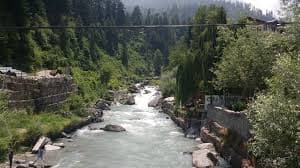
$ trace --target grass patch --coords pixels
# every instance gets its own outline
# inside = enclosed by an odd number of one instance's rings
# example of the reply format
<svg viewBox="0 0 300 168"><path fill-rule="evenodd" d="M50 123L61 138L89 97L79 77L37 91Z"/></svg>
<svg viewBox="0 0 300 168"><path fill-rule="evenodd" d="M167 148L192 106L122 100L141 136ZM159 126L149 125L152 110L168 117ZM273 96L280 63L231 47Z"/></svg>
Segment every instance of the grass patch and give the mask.
<svg viewBox="0 0 300 168"><path fill-rule="evenodd" d="M71 124L77 123L80 121L80 117L73 115L67 117L63 117L62 115L51 113L32 114L31 111L20 110L22 111L17 111L1 112L1 117L0 122L1 126L0 131L0 161L6 160L7 149L8 151L9 146L14 146L15 150L20 151L20 147L23 146L32 147L38 138L43 135L51 137L60 133L63 129Z"/></svg>

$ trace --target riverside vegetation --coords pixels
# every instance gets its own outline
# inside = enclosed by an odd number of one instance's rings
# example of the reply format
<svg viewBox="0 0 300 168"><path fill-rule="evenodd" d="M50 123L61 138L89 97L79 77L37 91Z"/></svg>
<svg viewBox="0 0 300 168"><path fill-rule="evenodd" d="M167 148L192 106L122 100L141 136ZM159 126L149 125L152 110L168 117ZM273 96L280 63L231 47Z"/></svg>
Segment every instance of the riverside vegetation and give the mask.
<svg viewBox="0 0 300 168"><path fill-rule="evenodd" d="M191 29L187 38L178 43L170 53L170 63L162 75L161 82L162 93L167 96L176 96L178 107L185 104L190 97L199 92L212 95L225 93L231 95L237 95L245 97L247 101L239 102L229 107L239 111L247 109L249 118L252 126L252 137L248 145L250 152L255 155L258 167L298 167L300 158L299 148L300 136L299 132L300 124L299 98L300 88L300 79L299 30L299 25L297 24L275 31L266 31L262 28L254 28L251 26L234 26L226 28L209 27L193 28ZM206 24L226 23L226 15L220 8L212 7L204 7L199 9L196 15L192 21L195 24L208 23ZM293 21L299 21L299 4L295 1L283 1L286 12L294 14L285 19ZM241 19L238 23L249 23L248 19Z"/></svg>
<svg viewBox="0 0 300 168"><path fill-rule="evenodd" d="M7 109L6 98L2 96L1 101L0 161L6 158L6 153L10 145L19 150L21 146L30 146L41 135L49 135L58 133L70 124L79 122L81 117L89 115L84 109L101 97L106 96L108 90L116 90L124 88L130 84L141 80L144 76L159 75L161 67L167 62L168 48L180 35L180 31L163 29L158 31L150 30L145 31L114 29L53 29L40 29L36 30L0 31L0 65L5 66L11 66L29 73L33 73L42 69L59 69L72 76L78 87L78 93L71 96L56 112L44 112L36 113L31 109L15 110ZM123 3L119 0L101 0L97 1L75 0L16 0L10 1L6 0L0 2L0 26L47 26L51 25L72 26L113 26L151 24L168 24L179 20L165 14L148 12L146 18L138 6L131 12L126 12ZM69 116L64 116L65 112L71 113Z"/></svg>
<svg viewBox="0 0 300 168"><path fill-rule="evenodd" d="M43 69L62 69L73 77L78 87L78 93L71 96L56 112L42 112L38 114L29 109L17 110L13 112L7 108L5 95L1 95L0 108L0 161L5 159L7 150L10 145L19 150L24 146L31 146L40 135L52 135L60 132L65 127L78 121L89 114L84 109L101 97L105 97L109 89L116 90L125 88L132 83L138 82L146 76L161 76L159 83L164 97L175 96L177 101L177 108L185 104L189 98L200 92L208 94L221 94L226 93L246 97L248 101L232 104L231 108L238 110L247 109L252 126L253 139L249 142L250 150L257 159L259 167L298 167L300 158L299 148L300 136L299 132L300 72L299 40L300 34L299 25L288 25L281 30L271 31L265 31L261 28L243 25L252 21L247 18L241 18L238 26L221 27L213 26L194 27L189 29L126 30L120 29L72 29L52 30L48 29L5 31L0 31L0 64L17 68L27 72L33 72ZM31 0L0 1L1 26L46 26L53 25L76 26L88 26L159 25L188 23L195 24L223 24L230 23L233 19L229 17L225 9L214 5L200 7L192 19L177 15L176 12L155 13L151 10L144 10L138 7L134 7L131 13L127 12L121 0ZM297 0L283 1L285 11L289 14L286 20L299 21L299 8ZM65 111L70 111L70 115L64 116Z"/></svg>

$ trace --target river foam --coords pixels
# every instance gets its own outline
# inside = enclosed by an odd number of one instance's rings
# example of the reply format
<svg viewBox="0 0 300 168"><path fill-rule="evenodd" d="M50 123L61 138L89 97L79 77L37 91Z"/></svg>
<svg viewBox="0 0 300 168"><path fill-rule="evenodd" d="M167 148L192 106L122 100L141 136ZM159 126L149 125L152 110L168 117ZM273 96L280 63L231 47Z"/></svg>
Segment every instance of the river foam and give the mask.
<svg viewBox="0 0 300 168"><path fill-rule="evenodd" d="M104 123L95 124L91 125L98 128L103 127L107 124L115 124L120 125L126 129L126 132L118 133L95 131L90 131L87 127L77 131L75 141L65 148L58 165L55 167L60 168L115 168L119 167L126 168L187 168L192 166L191 156L183 155L183 152L191 151L195 144L196 143L192 140L184 138L182 131L164 114L160 113L153 108L148 107L148 103L153 99L157 89L156 87L145 87L140 93L136 94L135 100L137 104L132 106L119 105L112 107L112 111L106 111L104 115ZM151 93L145 94L145 93L147 89Z"/></svg>

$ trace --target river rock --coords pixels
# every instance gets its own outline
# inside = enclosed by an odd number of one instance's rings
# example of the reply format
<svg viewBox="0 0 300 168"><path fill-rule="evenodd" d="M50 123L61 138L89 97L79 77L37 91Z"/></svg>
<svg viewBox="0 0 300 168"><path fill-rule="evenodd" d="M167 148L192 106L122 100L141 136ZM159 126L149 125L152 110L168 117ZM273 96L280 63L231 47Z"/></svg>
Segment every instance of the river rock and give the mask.
<svg viewBox="0 0 300 168"><path fill-rule="evenodd" d="M25 164L26 162L26 160L21 159L18 159L14 160L14 163L19 164Z"/></svg>
<svg viewBox="0 0 300 168"><path fill-rule="evenodd" d="M196 138L195 141L199 143L203 143L202 142L201 138Z"/></svg>
<svg viewBox="0 0 300 168"><path fill-rule="evenodd" d="M129 96L125 104L130 105L134 105L135 103L135 97L133 95L129 95Z"/></svg>
<svg viewBox="0 0 300 168"><path fill-rule="evenodd" d="M110 90L104 95L104 99L108 101L113 102L115 97L115 91L111 90Z"/></svg>
<svg viewBox="0 0 300 168"><path fill-rule="evenodd" d="M101 99L100 100L99 99L95 105L96 110L97 109L106 110L110 110L110 107L108 107L112 104L111 103L105 100Z"/></svg>
<svg viewBox="0 0 300 168"><path fill-rule="evenodd" d="M152 92L148 90L144 90L144 94L148 94Z"/></svg>
<svg viewBox="0 0 300 168"><path fill-rule="evenodd" d="M89 108L88 111L90 115L92 122L96 123L103 122L103 118L102 120L103 114L103 110L94 108Z"/></svg>
<svg viewBox="0 0 300 168"><path fill-rule="evenodd" d="M61 133L61 134L64 138L71 139L73 137L64 132Z"/></svg>
<svg viewBox="0 0 300 168"><path fill-rule="evenodd" d="M123 95L122 95L119 101L121 104L126 105L134 105L135 103L135 96L130 94L125 94Z"/></svg>
<svg viewBox="0 0 300 168"><path fill-rule="evenodd" d="M25 164L20 164L15 167L17 168L27 168L29 167Z"/></svg>
<svg viewBox="0 0 300 168"><path fill-rule="evenodd" d="M48 151L53 151L61 149L61 147L52 145L45 145L45 150Z"/></svg>
<svg viewBox="0 0 300 168"><path fill-rule="evenodd" d="M166 102L173 103L175 101L175 97L167 97L169 98L165 98L164 101Z"/></svg>
<svg viewBox="0 0 300 168"><path fill-rule="evenodd" d="M75 141L72 139L68 139L67 142L71 142L70 143Z"/></svg>
<svg viewBox="0 0 300 168"><path fill-rule="evenodd" d="M63 143L54 143L51 145L63 148L65 147L65 144Z"/></svg>
<svg viewBox="0 0 300 168"><path fill-rule="evenodd" d="M88 129L93 131L96 130L101 130L101 128L99 128L88 126Z"/></svg>
<svg viewBox="0 0 300 168"><path fill-rule="evenodd" d="M149 85L150 83L150 81L149 80L145 80L141 83L141 87L142 85L143 87Z"/></svg>
<svg viewBox="0 0 300 168"><path fill-rule="evenodd" d="M132 85L128 88L128 92L131 93L139 93L139 89L136 85Z"/></svg>
<svg viewBox="0 0 300 168"><path fill-rule="evenodd" d="M126 131L126 129L120 126L116 125L107 125L103 128L101 128L101 130L113 132L121 132Z"/></svg>
<svg viewBox="0 0 300 168"><path fill-rule="evenodd" d="M193 155L193 166L197 167L195 168L200 168L213 167L217 164L218 160L217 157L217 153L213 145L214 144L208 143L204 143L197 146L199 150L193 152L192 157Z"/></svg>
<svg viewBox="0 0 300 168"><path fill-rule="evenodd" d="M28 164L28 166L32 168L36 168L38 166L36 166L34 161L29 161Z"/></svg>
<svg viewBox="0 0 300 168"><path fill-rule="evenodd" d="M196 139L199 134L200 134L200 130L197 128L191 127L187 129L185 133L185 136L188 138L192 139Z"/></svg>
<svg viewBox="0 0 300 168"><path fill-rule="evenodd" d="M175 102L175 98L173 97L170 97L163 99L161 103L161 108L163 112L168 114L170 115L171 113L172 115L175 109L175 105L174 107Z"/></svg>
<svg viewBox="0 0 300 168"><path fill-rule="evenodd" d="M160 101L162 98L162 96L160 95L158 95L154 97L153 100L151 100L148 104L149 107L158 107L160 103Z"/></svg>

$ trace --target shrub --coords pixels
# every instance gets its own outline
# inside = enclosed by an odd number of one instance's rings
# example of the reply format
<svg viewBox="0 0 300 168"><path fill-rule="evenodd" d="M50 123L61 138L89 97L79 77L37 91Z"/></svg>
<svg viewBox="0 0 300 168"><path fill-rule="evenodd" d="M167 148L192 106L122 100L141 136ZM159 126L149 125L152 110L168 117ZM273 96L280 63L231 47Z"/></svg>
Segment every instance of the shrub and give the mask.
<svg viewBox="0 0 300 168"><path fill-rule="evenodd" d="M232 104L229 108L230 110L237 111L242 111L246 109L247 107L247 103L243 101L240 100Z"/></svg>
<svg viewBox="0 0 300 168"><path fill-rule="evenodd" d="M5 160L7 158L7 154L9 145L7 144L9 144L9 140L8 138L4 138L0 137L0 162Z"/></svg>
<svg viewBox="0 0 300 168"><path fill-rule="evenodd" d="M164 97L174 96L176 92L176 77L175 79L177 68L174 69L170 71L167 71L162 74L160 81L160 88Z"/></svg>
<svg viewBox="0 0 300 168"><path fill-rule="evenodd" d="M27 127L27 132L24 139L24 145L29 146L31 146L35 144L38 138L42 135L43 135L42 130L42 124L39 122L35 122L31 124L30 124L28 128Z"/></svg>
<svg viewBox="0 0 300 168"><path fill-rule="evenodd" d="M250 110L249 115L250 121L253 126L252 130L254 135L250 148L257 157L261 167L295 167L299 166L300 154L300 137L299 133L300 101L300 60L292 56L288 55L284 55L283 58L279 59L273 71L274 76L267 82L269 87L268 91L258 96L256 100L250 105Z"/></svg>

